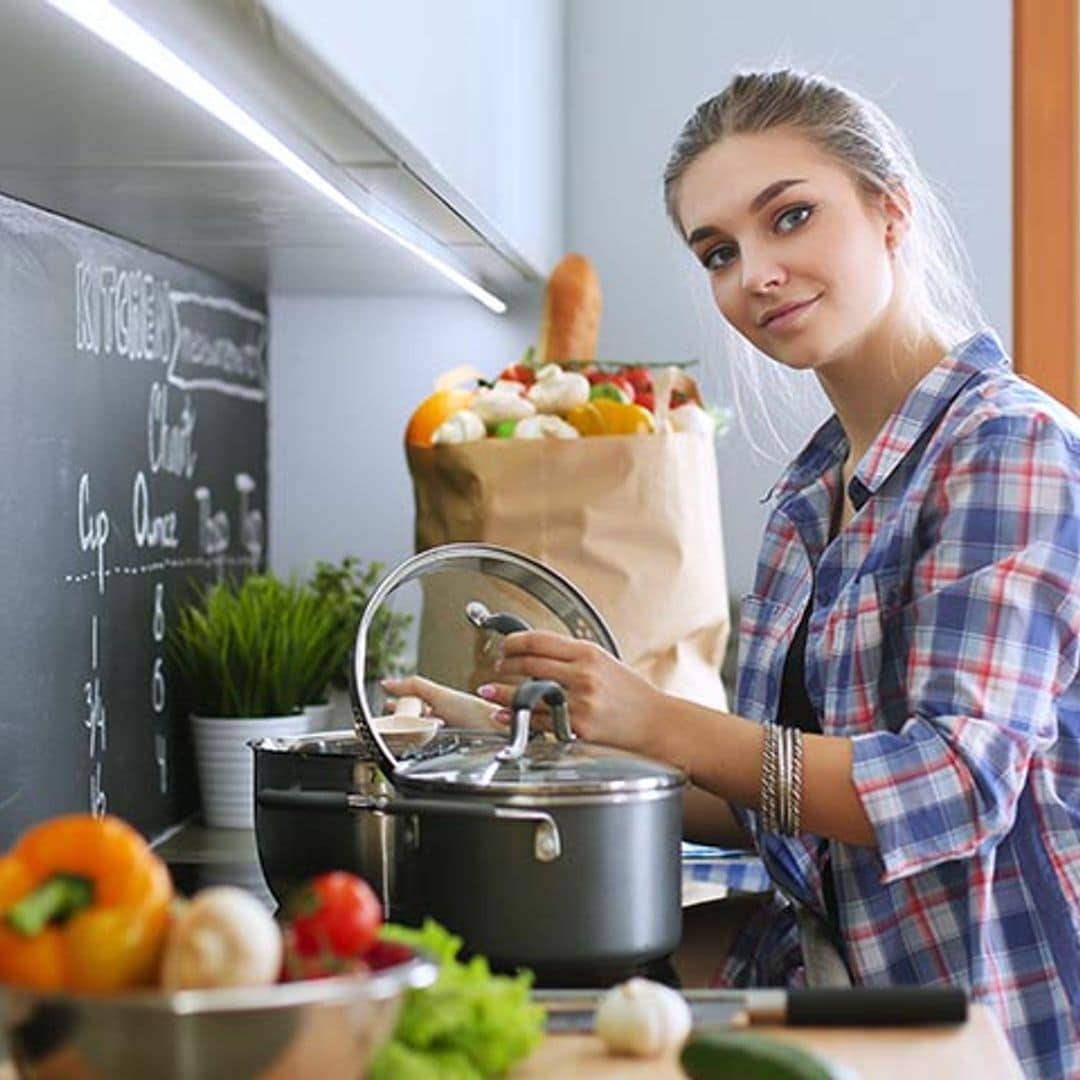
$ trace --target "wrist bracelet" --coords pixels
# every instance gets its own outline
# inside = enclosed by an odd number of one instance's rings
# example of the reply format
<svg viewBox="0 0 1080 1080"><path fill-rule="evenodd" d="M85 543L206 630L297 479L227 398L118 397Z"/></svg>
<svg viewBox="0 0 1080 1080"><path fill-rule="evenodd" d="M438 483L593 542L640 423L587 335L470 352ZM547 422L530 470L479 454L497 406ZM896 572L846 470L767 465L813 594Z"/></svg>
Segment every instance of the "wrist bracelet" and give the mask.
<svg viewBox="0 0 1080 1080"><path fill-rule="evenodd" d="M777 832L781 835L791 835L790 828L791 755L791 728L783 727L779 733L778 774L777 791Z"/></svg>
<svg viewBox="0 0 1080 1080"><path fill-rule="evenodd" d="M803 760L803 734L801 730L792 729L792 764L790 790L790 811L789 815L790 835L798 835L801 830L802 772Z"/></svg>
<svg viewBox="0 0 1080 1080"><path fill-rule="evenodd" d="M761 779L759 806L759 813L762 829L771 832L776 831L777 741L780 729L774 724L766 723L763 728Z"/></svg>
<svg viewBox="0 0 1080 1080"><path fill-rule="evenodd" d="M763 732L759 817L763 830L786 836L798 835L801 828L803 742L801 730L770 723L764 725Z"/></svg>

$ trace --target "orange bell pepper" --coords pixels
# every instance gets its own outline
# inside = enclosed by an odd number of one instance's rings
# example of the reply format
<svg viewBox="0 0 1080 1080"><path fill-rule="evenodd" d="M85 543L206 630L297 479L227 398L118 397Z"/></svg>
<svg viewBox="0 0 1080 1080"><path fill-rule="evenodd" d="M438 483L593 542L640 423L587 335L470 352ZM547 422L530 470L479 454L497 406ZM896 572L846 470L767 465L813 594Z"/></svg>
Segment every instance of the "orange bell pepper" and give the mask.
<svg viewBox="0 0 1080 1080"><path fill-rule="evenodd" d="M159 957L168 926L173 887L167 867L132 827L113 816L70 815L52 819L29 829L6 855L0 857L0 981L40 990L68 990L105 993L149 983L156 978Z"/></svg>

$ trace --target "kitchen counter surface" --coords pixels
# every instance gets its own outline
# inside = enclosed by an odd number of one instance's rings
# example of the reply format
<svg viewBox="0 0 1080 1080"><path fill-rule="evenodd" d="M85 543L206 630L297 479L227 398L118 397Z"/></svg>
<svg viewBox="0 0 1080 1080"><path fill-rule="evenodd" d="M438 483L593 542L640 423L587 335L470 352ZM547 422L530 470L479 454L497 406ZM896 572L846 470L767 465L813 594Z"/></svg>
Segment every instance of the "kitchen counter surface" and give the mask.
<svg viewBox="0 0 1080 1080"><path fill-rule="evenodd" d="M986 1006L973 1005L967 1023L960 1026L876 1029L856 1028L794 1028L755 1025L755 1032L816 1050L834 1064L844 1066L862 1080L911 1080L911 1076L940 1077L978 1077L982 1080L1023 1080L1023 1073L997 1021ZM686 1080L675 1055L645 1060L608 1056L598 1038L584 1035L551 1035L528 1061L512 1073L515 1080L567 1075L582 1080Z"/></svg>
<svg viewBox="0 0 1080 1080"><path fill-rule="evenodd" d="M1023 1074L998 1022L986 1007L975 1005L964 1026L879 1029L754 1027L755 1031L816 1049L834 1062L851 1068L863 1080L910 1080L911 1076L978 1076L983 1080L1021 1080ZM684 861L683 888L684 920L683 942L671 960L683 988L706 987L732 936L759 900L752 891L757 881L753 860L708 867L701 861ZM209 884L238 884L251 890L272 908L275 904L259 869L253 831L219 830L188 824L156 845L169 865L179 890L187 894ZM521 1080L562 1075L588 1080L683 1077L675 1056L644 1061L608 1056L595 1036L562 1034L548 1037L538 1051L512 1075ZM0 1040L0 1080L14 1080L14 1071L4 1063L4 1048Z"/></svg>

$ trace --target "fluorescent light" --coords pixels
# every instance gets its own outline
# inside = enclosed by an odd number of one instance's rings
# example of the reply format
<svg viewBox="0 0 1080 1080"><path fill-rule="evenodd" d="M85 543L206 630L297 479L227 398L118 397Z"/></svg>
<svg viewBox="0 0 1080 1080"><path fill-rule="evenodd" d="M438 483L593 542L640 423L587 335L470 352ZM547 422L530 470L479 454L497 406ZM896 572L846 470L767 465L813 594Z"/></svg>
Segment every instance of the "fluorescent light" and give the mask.
<svg viewBox="0 0 1080 1080"><path fill-rule="evenodd" d="M443 259L371 215L210 82L108 0L45 0L52 6L165 82L280 163L341 209L407 250L495 313L502 314L508 309L503 301Z"/></svg>

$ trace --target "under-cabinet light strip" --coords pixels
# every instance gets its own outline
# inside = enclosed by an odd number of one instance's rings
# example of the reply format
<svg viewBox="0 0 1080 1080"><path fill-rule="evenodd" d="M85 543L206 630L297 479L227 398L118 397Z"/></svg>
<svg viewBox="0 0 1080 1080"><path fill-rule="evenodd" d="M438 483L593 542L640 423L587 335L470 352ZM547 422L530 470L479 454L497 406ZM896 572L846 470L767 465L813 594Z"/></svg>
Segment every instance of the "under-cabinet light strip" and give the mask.
<svg viewBox="0 0 1080 1080"><path fill-rule="evenodd" d="M48 4L76 22L185 96L284 166L341 209L404 248L494 312L500 314L506 312L506 304L499 298L434 254L369 214L215 86L108 0L45 0Z"/></svg>

